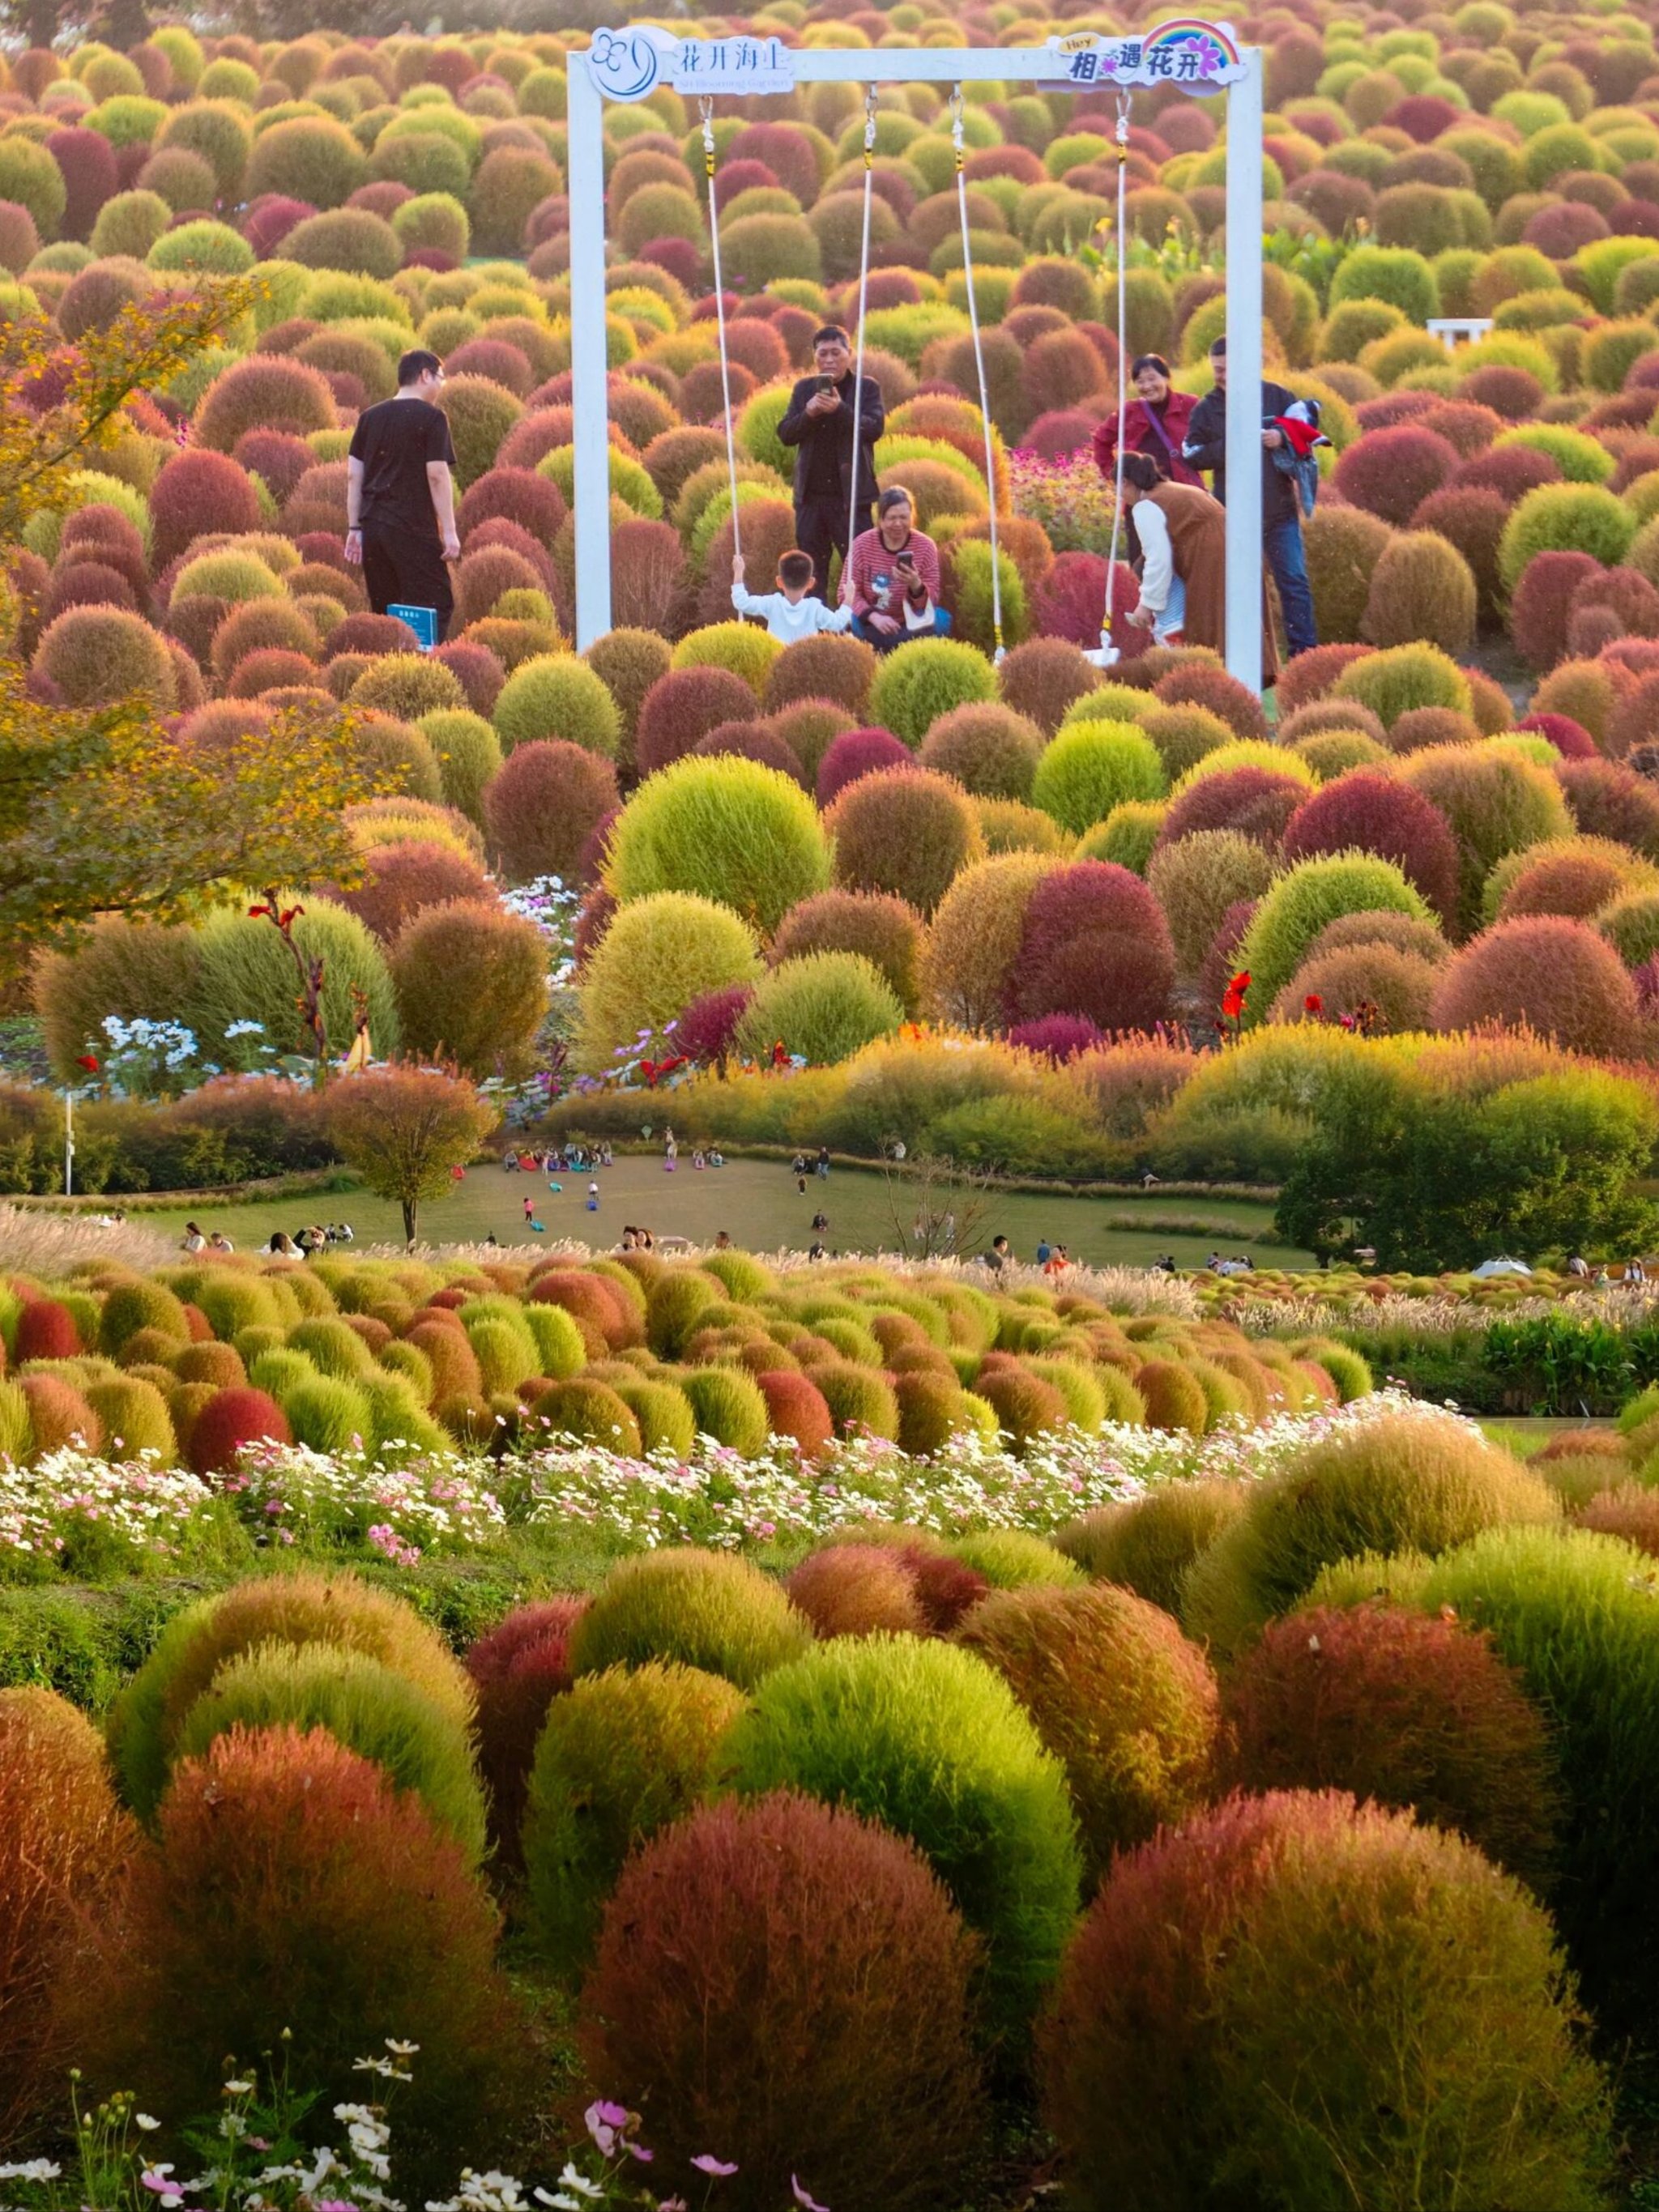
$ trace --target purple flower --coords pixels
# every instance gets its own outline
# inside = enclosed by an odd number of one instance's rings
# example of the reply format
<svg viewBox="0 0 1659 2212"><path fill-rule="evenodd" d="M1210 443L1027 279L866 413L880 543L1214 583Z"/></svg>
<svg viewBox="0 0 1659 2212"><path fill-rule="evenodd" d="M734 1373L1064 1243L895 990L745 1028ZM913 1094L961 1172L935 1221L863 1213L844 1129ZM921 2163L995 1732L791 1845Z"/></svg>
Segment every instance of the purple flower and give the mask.
<svg viewBox="0 0 1659 2212"><path fill-rule="evenodd" d="M610 2156L615 2149L621 2133L628 2125L630 2117L625 2107L603 2100L596 2100L584 2113L585 2123L591 2137L604 2155Z"/></svg>
<svg viewBox="0 0 1659 2212"><path fill-rule="evenodd" d="M802 2212L830 2212L830 2208L817 2202L803 2186L797 2177L792 2174L792 2192L797 2204L802 2208Z"/></svg>
<svg viewBox="0 0 1659 2212"><path fill-rule="evenodd" d="M725 2162L708 2154L701 2154L692 2157L690 2162L699 2171L712 2177L726 2177L739 2171L736 2162Z"/></svg>

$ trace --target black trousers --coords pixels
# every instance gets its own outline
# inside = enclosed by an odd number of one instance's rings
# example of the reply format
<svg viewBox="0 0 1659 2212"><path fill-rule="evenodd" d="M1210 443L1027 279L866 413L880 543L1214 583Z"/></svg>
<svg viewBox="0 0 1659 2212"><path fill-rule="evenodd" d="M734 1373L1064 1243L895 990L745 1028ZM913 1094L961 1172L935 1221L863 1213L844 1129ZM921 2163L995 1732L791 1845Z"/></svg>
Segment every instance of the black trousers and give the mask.
<svg viewBox="0 0 1659 2212"><path fill-rule="evenodd" d="M380 536L366 528L362 543L364 580L373 611L382 614L393 604L435 608L438 617L437 638L443 642L454 605L448 565L442 557L441 541L434 535L428 539L408 532Z"/></svg>
<svg viewBox="0 0 1659 2212"><path fill-rule="evenodd" d="M795 507L797 547L812 559L814 566L814 592L827 601L831 552L839 552L844 564L848 550L848 520L854 520L859 532L874 526L873 507L867 506L859 510L855 519L849 517L848 503L837 494L810 495Z"/></svg>

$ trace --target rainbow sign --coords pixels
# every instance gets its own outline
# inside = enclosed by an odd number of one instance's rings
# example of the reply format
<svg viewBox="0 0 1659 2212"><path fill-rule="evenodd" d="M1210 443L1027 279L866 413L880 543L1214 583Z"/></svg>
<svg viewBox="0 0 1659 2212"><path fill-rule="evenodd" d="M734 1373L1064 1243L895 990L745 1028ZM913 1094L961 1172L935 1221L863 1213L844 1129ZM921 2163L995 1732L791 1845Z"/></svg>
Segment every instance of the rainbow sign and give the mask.
<svg viewBox="0 0 1659 2212"><path fill-rule="evenodd" d="M1057 64L1055 75L1078 88L1103 84L1129 88L1176 86L1194 95L1223 91L1244 74L1236 36L1231 26L1178 17L1143 35L1113 38L1086 31L1051 38L1047 45Z"/></svg>

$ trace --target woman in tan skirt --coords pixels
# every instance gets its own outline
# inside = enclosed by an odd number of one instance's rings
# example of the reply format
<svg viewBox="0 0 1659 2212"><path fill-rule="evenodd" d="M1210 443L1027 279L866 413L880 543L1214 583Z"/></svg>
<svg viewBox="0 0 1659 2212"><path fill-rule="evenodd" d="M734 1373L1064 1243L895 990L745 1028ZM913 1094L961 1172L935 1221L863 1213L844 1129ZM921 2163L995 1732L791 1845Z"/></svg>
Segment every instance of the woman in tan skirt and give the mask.
<svg viewBox="0 0 1659 2212"><path fill-rule="evenodd" d="M1225 653L1226 515L1224 507L1203 489L1165 481L1149 456L1131 453L1123 459L1123 502L1133 520L1143 556L1139 604L1126 618L1133 626L1152 629L1156 642L1204 646ZM1267 621L1264 584L1263 680L1270 684L1277 675L1278 662L1271 624Z"/></svg>

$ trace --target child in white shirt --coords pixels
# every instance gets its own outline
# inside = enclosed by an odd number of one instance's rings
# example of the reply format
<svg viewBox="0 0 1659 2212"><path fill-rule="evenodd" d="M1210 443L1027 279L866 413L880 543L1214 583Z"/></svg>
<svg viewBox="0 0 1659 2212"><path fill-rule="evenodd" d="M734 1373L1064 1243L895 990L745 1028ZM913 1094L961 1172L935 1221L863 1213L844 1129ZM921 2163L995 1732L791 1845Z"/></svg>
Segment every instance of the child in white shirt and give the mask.
<svg viewBox="0 0 1659 2212"><path fill-rule="evenodd" d="M733 556L732 604L738 615L763 619L770 635L787 646L822 632L845 632L851 627L852 610L848 605L832 610L822 600L808 595L815 575L812 560L802 551L785 552L779 562L776 580L779 589L772 594L753 595L744 587L745 564L741 555Z"/></svg>

